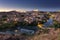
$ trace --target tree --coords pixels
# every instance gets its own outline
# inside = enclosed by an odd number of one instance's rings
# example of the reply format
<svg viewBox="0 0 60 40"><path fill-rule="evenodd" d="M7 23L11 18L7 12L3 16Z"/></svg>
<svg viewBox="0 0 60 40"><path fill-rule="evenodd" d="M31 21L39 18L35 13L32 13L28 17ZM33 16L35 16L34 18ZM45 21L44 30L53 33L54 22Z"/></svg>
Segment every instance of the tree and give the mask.
<svg viewBox="0 0 60 40"><path fill-rule="evenodd" d="M2 18L7 18L7 15L3 15Z"/></svg>
<svg viewBox="0 0 60 40"><path fill-rule="evenodd" d="M60 28L60 23L58 21L54 20L54 24L53 27L58 28Z"/></svg>

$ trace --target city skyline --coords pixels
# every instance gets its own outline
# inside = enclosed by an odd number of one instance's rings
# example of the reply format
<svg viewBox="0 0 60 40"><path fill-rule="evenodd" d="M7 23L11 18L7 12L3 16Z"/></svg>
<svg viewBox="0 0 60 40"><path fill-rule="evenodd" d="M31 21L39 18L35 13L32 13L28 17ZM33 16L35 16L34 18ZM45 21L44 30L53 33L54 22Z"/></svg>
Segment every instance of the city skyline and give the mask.
<svg viewBox="0 0 60 40"><path fill-rule="evenodd" d="M42 11L56 11L60 10L60 0L0 0L0 11L5 11L16 10L20 10L24 11L24 10L28 11L36 9L38 9Z"/></svg>

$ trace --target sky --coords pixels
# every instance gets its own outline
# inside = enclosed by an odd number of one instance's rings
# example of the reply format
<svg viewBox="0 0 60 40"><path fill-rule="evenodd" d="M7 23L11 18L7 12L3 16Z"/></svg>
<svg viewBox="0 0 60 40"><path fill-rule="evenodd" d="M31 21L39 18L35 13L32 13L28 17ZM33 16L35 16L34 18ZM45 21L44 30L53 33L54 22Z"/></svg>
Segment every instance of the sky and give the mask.
<svg viewBox="0 0 60 40"><path fill-rule="evenodd" d="M15 10L31 10L38 9L42 11L55 11L60 10L60 0L0 0L0 11L4 11Z"/></svg>

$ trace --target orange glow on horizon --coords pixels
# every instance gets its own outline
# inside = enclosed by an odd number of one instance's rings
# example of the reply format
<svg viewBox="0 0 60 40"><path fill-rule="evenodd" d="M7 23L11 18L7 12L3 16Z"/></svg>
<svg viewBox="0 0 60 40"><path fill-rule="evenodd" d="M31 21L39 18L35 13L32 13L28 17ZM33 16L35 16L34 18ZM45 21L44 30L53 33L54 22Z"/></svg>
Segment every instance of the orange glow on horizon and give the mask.
<svg viewBox="0 0 60 40"><path fill-rule="evenodd" d="M20 9L0 9L0 12L4 12L15 11L22 12L26 12L28 10Z"/></svg>
<svg viewBox="0 0 60 40"><path fill-rule="evenodd" d="M7 12L12 10L12 9L0 8L0 12Z"/></svg>

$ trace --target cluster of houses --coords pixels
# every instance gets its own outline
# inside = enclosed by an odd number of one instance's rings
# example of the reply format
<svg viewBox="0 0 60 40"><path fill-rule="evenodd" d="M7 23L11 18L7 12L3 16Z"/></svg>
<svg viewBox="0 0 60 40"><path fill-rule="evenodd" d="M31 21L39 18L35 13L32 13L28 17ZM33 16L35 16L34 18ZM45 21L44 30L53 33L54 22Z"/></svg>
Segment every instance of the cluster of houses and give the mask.
<svg viewBox="0 0 60 40"><path fill-rule="evenodd" d="M7 16L5 22L4 20L5 23L13 21L17 21L21 22L25 21L29 23L33 22L34 21L42 21L42 19L46 19L45 16L45 15L49 14L47 12L39 11L33 11L21 12L13 11L9 11L11 12L0 12L0 19L4 18L1 16ZM20 29L21 34L22 33L33 34L34 34L35 31L34 30L22 29L24 28ZM45 27L49 26L53 24L53 20L51 17L45 24L44 22ZM57 19L58 22L60 20L59 17L60 17L59 14L60 12L50 12L54 14L51 15L55 15L55 18L54 19ZM40 27L42 25L39 24L38 26ZM57 13L57 14L56 15L56 13Z"/></svg>
<svg viewBox="0 0 60 40"><path fill-rule="evenodd" d="M44 13L45 14L47 13L45 12L40 11L42 12L39 11L33 11L23 12L12 11L8 12L0 12L0 19L4 18L1 16L7 16L6 19L7 22L13 21L17 21L21 22L25 21L30 23L34 21L38 21L42 19L44 17Z"/></svg>

